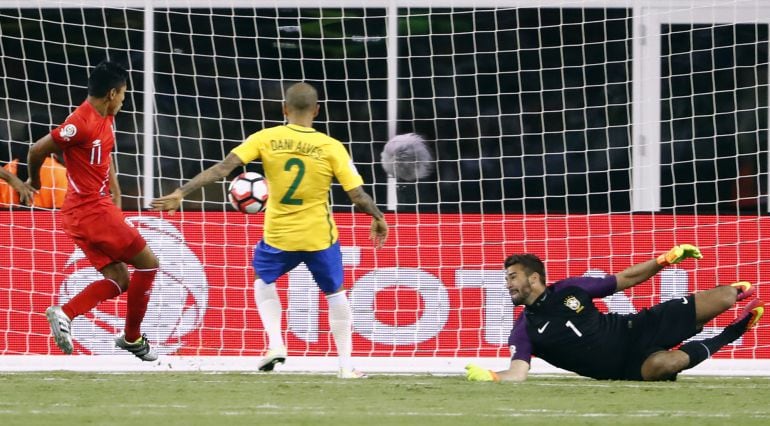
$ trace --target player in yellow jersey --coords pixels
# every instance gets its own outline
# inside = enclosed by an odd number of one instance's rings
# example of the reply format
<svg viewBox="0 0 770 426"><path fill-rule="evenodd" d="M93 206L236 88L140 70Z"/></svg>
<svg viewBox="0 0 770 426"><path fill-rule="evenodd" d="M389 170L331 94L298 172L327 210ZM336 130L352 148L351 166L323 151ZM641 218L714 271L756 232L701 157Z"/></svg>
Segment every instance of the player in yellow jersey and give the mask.
<svg viewBox="0 0 770 426"><path fill-rule="evenodd" d="M205 170L172 193L151 201L153 210L175 212L184 197L204 185L226 177L236 168L255 160L261 160L269 188L263 238L255 247L253 261L255 276L255 297L260 317L268 334L269 346L266 355L259 365L260 370L271 371L277 363L285 363L286 351L281 330L281 305L275 286L275 280L304 261L321 290L325 293L329 307L329 322L338 353L340 378L360 378L366 376L353 368L351 359L352 345L352 316L349 302L342 287L343 268L337 230L328 201L332 179L336 179L359 210L373 217L370 236L378 249L383 246L388 234L388 227L383 215L372 199L363 189L363 181L345 148L339 141L313 129L313 121L319 111L317 91L310 84L299 83L291 85L286 92L283 110L288 124L264 129L251 135L241 144L230 152L223 161Z"/></svg>

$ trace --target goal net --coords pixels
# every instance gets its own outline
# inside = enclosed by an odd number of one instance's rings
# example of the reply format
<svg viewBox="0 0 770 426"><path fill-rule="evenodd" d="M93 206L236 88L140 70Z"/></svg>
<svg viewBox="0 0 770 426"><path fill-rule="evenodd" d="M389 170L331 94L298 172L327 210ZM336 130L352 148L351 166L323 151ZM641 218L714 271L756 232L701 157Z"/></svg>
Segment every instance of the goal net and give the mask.
<svg viewBox="0 0 770 426"><path fill-rule="evenodd" d="M176 216L147 211L150 199L169 192L222 159L253 131L283 123L282 94L288 82L305 81L319 89L322 105L314 127L344 142L375 201L386 211L392 234L385 248L376 251L368 240L369 216L354 212L344 190L336 184L329 195L344 256L345 284L353 309L354 355L360 367L374 371L460 372L469 358L504 368L509 354L507 340L516 315L504 285L503 260L512 253L531 252L545 260L549 283L569 276L614 274L684 242L699 246L705 258L668 268L647 282L598 302L602 310L629 313L681 295L743 280L757 284L760 297L770 301L768 245L768 31L770 8L764 1L546 0L504 2L412 0L338 2L332 7L313 1L268 2L191 0L9 1L0 4L0 140L0 166L18 159L18 176L26 180L26 155L31 142L45 135L85 99L87 76L93 66L107 58L123 63L131 73L126 101L116 120L116 164L126 219L138 228L162 262L142 330L176 368L254 368L267 340L254 303L250 253L262 234L263 216L237 213L226 201L227 178L189 196ZM122 329L126 296L104 303L72 325L77 357L63 357L51 339L44 312L47 306L64 303L99 275L62 231L57 208L19 206L7 186L0 186L0 364L15 368L93 368L116 354L134 369L140 362L115 350L111 336ZM303 264L276 282L283 307L284 334L292 360L285 369L326 370L336 353L327 318L328 306ZM694 371L762 372L770 359L770 325L765 321ZM411 181L388 174L380 159L387 140L404 133L420 134L431 157L430 173ZM735 307L707 324L699 338L719 333L740 311ZM243 170L262 172L255 162Z"/></svg>

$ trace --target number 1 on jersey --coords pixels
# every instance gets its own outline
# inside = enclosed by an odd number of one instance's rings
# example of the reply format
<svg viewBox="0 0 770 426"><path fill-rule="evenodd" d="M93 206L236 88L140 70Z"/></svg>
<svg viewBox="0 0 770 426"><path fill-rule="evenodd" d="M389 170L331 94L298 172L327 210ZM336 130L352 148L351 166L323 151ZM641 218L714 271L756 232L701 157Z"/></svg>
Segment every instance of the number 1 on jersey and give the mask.
<svg viewBox="0 0 770 426"><path fill-rule="evenodd" d="M582 337L582 332L580 332L574 324L569 320L565 323L565 326L573 330L573 331L578 337Z"/></svg>

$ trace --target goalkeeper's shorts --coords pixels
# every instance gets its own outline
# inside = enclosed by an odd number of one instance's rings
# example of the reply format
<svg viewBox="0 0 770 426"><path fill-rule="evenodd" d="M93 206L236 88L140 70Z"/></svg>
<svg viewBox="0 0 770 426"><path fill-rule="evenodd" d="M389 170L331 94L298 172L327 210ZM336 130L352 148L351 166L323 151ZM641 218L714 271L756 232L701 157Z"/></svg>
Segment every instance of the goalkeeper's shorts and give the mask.
<svg viewBox="0 0 770 426"><path fill-rule="evenodd" d="M660 351L669 350L698 333L701 330L696 329L695 298L692 294L685 297L680 297L658 304L630 316L632 334L631 343L627 351L627 364L625 370L625 380L642 380L641 369L643 363L652 354Z"/></svg>

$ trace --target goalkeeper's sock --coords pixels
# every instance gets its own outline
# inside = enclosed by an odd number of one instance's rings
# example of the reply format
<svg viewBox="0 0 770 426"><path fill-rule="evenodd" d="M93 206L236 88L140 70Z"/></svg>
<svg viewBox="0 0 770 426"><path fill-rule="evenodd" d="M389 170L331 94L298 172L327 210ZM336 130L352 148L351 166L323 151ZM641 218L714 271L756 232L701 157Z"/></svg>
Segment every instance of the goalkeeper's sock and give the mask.
<svg viewBox="0 0 770 426"><path fill-rule="evenodd" d="M328 319L331 331L333 335L338 355L339 363L339 368L347 370L352 369L352 361L351 357L352 351L352 314L349 302L344 290L326 296L329 307Z"/></svg>
<svg viewBox="0 0 770 426"><path fill-rule="evenodd" d="M282 333L282 306L274 283L267 284L261 278L254 281L255 295L255 299L261 321L268 335L268 347L271 349L282 349L285 347Z"/></svg>
<svg viewBox="0 0 770 426"><path fill-rule="evenodd" d="M154 280L158 269L154 268L152 269L136 269L132 274L127 292L127 310L125 322L125 340L128 342L136 342L141 336L141 324L143 320L147 309Z"/></svg>
<svg viewBox="0 0 770 426"><path fill-rule="evenodd" d="M681 350L689 355L690 362L687 368L691 368L699 364L711 356L724 346L736 340L743 335L749 322L752 318L750 315L735 322L724 328L722 332L715 336L704 340L688 342L680 347Z"/></svg>
<svg viewBox="0 0 770 426"><path fill-rule="evenodd" d="M116 282L110 279L104 279L95 281L90 284L61 307L63 311L72 321L76 317L87 313L101 302L107 300L111 299L121 294L122 290Z"/></svg>

